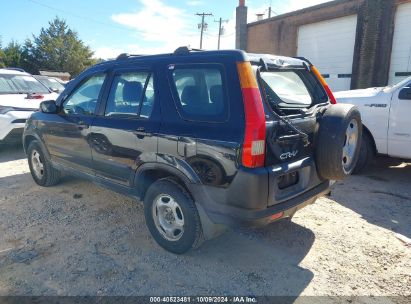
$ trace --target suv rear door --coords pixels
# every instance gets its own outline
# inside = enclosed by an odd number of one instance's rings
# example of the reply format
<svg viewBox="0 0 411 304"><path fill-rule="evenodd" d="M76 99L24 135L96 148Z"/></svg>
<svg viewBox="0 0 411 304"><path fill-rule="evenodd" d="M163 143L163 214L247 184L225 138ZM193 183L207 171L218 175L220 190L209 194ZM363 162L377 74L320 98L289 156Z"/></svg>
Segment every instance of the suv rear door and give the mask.
<svg viewBox="0 0 411 304"><path fill-rule="evenodd" d="M225 186L232 178L236 171L236 152L240 145L243 132L243 116L242 107L234 106L230 103L240 101L241 95L235 90L230 90L228 76L236 71L236 67L232 60L223 56L210 58L190 56L190 58L182 58L180 63L177 57L175 62L165 66L166 81L170 89L169 102L164 104L163 119L159 144L159 156L158 161L168 163L173 160L183 171L188 170L190 175L194 171L196 175L204 185ZM225 61L232 63L227 65Z"/></svg>
<svg viewBox="0 0 411 304"><path fill-rule="evenodd" d="M155 104L156 95L154 89L154 72L148 68L117 68L111 72L110 83L104 95L103 102L89 134L88 141L92 149L93 166L97 176L101 177L126 186L132 186L134 174L139 165L145 162L152 162L156 161L157 139L155 135L158 131L160 123L160 108Z"/></svg>

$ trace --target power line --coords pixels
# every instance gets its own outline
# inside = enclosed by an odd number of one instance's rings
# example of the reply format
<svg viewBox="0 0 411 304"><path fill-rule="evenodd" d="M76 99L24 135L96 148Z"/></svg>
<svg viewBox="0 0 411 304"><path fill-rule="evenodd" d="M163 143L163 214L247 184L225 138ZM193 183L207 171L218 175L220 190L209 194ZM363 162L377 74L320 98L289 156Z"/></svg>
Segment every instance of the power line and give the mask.
<svg viewBox="0 0 411 304"><path fill-rule="evenodd" d="M27 1L54 11L60 12L66 15L69 15L76 18L89 22L101 25L119 30L128 31L126 32L133 33L146 34L150 34L150 32L145 31L136 29L135 28L131 29L119 26L91 18L71 12L63 9L46 4L36 0L27 0ZM195 37L198 35L194 34L183 33L184 36L191 37ZM151 32L152 35L153 34L163 35L163 34L159 32L160 33Z"/></svg>
<svg viewBox="0 0 411 304"><path fill-rule="evenodd" d="M144 33L146 32L135 29L129 29L117 26L107 23L96 20L93 19L88 17L79 15L62 9L51 6L48 5L35 0L28 0L28 1L33 3L47 8L52 10L61 12L68 15L90 22L118 29L123 30L137 32Z"/></svg>
<svg viewBox="0 0 411 304"><path fill-rule="evenodd" d="M205 33L203 34L207 37L214 38L218 38L218 34L215 34ZM235 32L232 32L227 34L223 33L222 36L224 37L228 37L232 36L236 34Z"/></svg>
<svg viewBox="0 0 411 304"><path fill-rule="evenodd" d="M118 26L104 22L100 21L84 16L80 15L55 7L43 3L36 0L27 0L30 2L49 9L63 13L67 15L70 15L76 18L81 19L85 21L97 24L102 25L116 29L135 33L146 34L162 35L163 33L157 32L159 33L143 31L143 30L125 28L120 26ZM194 37L197 35L191 34L184 34L184 36Z"/></svg>
<svg viewBox="0 0 411 304"><path fill-rule="evenodd" d="M201 24L198 25L201 30L200 39L200 49L202 49L202 45L203 37L204 30L206 30L208 25L209 24L205 23L205 16L213 16L213 14L211 13L206 13L202 12L204 13L198 13L195 15L203 17L202 18Z"/></svg>
<svg viewBox="0 0 411 304"><path fill-rule="evenodd" d="M236 32L231 32L233 33L226 34L223 36L227 37L232 36L236 34Z"/></svg>

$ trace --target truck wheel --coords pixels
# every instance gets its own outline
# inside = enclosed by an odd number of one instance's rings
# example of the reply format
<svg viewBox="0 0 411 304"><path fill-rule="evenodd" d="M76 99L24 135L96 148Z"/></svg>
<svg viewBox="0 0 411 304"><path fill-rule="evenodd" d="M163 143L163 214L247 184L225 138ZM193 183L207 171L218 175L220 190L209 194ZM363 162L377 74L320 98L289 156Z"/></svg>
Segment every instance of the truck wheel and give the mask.
<svg viewBox="0 0 411 304"><path fill-rule="evenodd" d="M37 141L32 141L27 149L28 161L29 166L31 174L34 180L37 184L41 186L46 187L52 186L58 183L61 175L59 171L53 167L49 159L45 155L40 145Z"/></svg>
<svg viewBox="0 0 411 304"><path fill-rule="evenodd" d="M362 172L370 163L373 160L374 156L374 150L371 138L370 137L367 133L363 132L362 136L361 145L359 156L357 163L353 171L353 174L358 174Z"/></svg>
<svg viewBox="0 0 411 304"><path fill-rule="evenodd" d="M318 174L324 179L335 180L342 180L353 172L359 156L362 133L362 126L360 113L355 106L347 104L337 104L329 107L325 112L320 122L319 130L317 135L316 152L316 161Z"/></svg>
<svg viewBox="0 0 411 304"><path fill-rule="evenodd" d="M153 183L147 191L144 201L144 210L146 223L150 232L157 243L166 250L177 254L181 254L186 252L192 248L198 247L202 240L202 229L199 215L196 207L193 201L184 188L172 179L162 179Z"/></svg>

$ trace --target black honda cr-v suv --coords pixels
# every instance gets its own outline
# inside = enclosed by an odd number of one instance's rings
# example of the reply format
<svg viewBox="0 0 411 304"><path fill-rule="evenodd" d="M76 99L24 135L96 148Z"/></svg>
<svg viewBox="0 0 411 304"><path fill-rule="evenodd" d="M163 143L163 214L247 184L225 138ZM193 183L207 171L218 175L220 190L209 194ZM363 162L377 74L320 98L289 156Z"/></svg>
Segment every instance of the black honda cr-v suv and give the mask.
<svg viewBox="0 0 411 304"><path fill-rule="evenodd" d="M159 245L174 253L182 253L200 244L201 240L212 238L229 225L263 225L282 218L291 218L296 211L328 192L331 181L342 179L353 171L358 155L362 128L360 114L354 106L336 104L331 92L316 68L306 59L244 53L238 50L226 51L195 51L182 47L171 54L144 56L122 54L116 60L100 63L85 71L69 84L56 101L45 101L27 122L23 136L24 146L34 181L41 186L56 185L62 172L77 175L144 201L146 223L152 235Z"/></svg>

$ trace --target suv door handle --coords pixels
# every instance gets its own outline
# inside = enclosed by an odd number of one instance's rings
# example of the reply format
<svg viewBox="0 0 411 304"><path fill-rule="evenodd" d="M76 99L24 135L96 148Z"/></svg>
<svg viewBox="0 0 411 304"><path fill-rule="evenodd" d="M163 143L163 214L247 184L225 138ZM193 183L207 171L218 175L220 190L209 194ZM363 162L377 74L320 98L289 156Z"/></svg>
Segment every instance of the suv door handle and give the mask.
<svg viewBox="0 0 411 304"><path fill-rule="evenodd" d="M78 121L77 124L77 126L79 130L88 129L89 127L89 125L83 121Z"/></svg>
<svg viewBox="0 0 411 304"><path fill-rule="evenodd" d="M144 127L140 127L136 129L136 131L132 132L138 137L136 138L143 139L145 138L143 137L151 136L151 134L147 133Z"/></svg>

